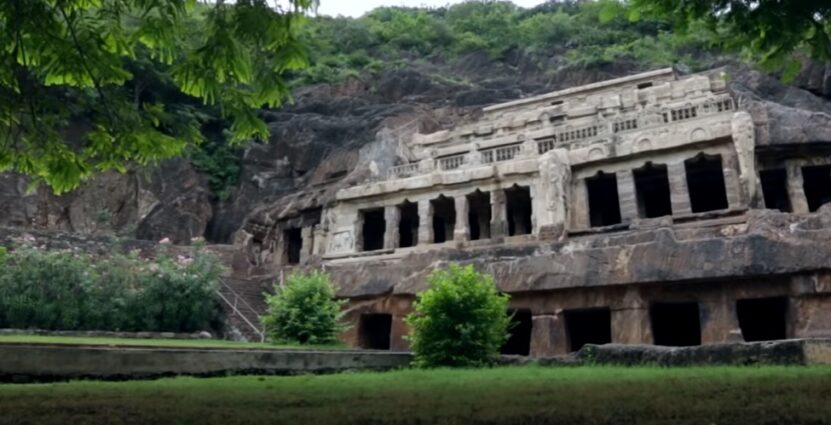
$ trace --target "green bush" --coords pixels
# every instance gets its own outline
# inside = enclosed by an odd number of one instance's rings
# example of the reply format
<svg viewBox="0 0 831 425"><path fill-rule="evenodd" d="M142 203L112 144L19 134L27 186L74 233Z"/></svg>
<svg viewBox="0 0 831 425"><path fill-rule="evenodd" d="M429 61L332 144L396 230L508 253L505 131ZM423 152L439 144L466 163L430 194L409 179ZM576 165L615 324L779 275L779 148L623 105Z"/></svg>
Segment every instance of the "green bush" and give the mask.
<svg viewBox="0 0 831 425"><path fill-rule="evenodd" d="M293 273L288 276L285 287L281 288L275 285L275 295L265 294L269 310L262 318L262 322L270 339L275 342L309 344L327 344L336 342L338 334L347 328L342 322L341 306L343 302L334 299L335 294L330 282L329 275L323 272L313 272L309 274Z"/></svg>
<svg viewBox="0 0 831 425"><path fill-rule="evenodd" d="M115 255L100 258L73 251L48 251L27 247L21 247L0 257L0 286L0 326L25 329L70 330L168 331L189 332L208 329L215 323L219 313L216 292L221 266L212 255L197 252L193 257L170 257L163 255L152 261L142 259L135 255Z"/></svg>
<svg viewBox="0 0 831 425"><path fill-rule="evenodd" d="M474 271L472 266L461 267L452 264L448 269L436 270L428 276L429 290L419 294L414 306L414 313L407 317L406 322L411 327L410 346L415 356L415 364L424 367L450 366L455 367L473 367L491 364L496 358L502 344L507 340L510 317L506 315L508 295L498 293L492 276Z"/></svg>

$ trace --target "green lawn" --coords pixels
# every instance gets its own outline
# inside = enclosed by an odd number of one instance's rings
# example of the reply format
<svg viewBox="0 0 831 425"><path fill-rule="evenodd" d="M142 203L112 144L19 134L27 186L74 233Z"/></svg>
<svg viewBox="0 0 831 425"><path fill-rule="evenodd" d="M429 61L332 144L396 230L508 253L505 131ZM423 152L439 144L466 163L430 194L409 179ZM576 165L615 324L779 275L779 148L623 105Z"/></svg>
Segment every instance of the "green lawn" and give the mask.
<svg viewBox="0 0 831 425"><path fill-rule="evenodd" d="M476 370L405 370L382 373L349 373L336 375L277 377L175 378L152 381L114 382L78 382L55 384L0 385L0 423L29 424L123 424L154 423L203 424L485 424L755 424L831 424L831 367L746 367L678 368L568 367L552 368L526 366Z"/></svg>
<svg viewBox="0 0 831 425"><path fill-rule="evenodd" d="M264 343L251 343L210 339L162 339L91 337L57 336L33 335L0 335L0 343L59 344L93 345L126 346L171 347L198 348L259 349L297 348L310 349L328 349L345 348L339 345L319 346L279 345Z"/></svg>

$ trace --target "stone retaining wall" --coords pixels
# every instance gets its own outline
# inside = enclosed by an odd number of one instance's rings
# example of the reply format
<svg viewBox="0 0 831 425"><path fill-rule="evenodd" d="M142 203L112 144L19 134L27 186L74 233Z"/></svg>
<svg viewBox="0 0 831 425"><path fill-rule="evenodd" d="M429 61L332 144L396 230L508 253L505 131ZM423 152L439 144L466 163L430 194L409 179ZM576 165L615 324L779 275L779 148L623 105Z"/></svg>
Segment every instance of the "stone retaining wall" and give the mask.
<svg viewBox="0 0 831 425"><path fill-rule="evenodd" d="M111 380L144 379L178 375L205 376L248 374L271 375L342 372L348 370L386 370L407 366L411 360L410 353L339 350L323 351L295 350L216 349L129 347L106 347L71 345L23 344L0 344L0 382L37 382L60 381L85 378Z"/></svg>
<svg viewBox="0 0 831 425"><path fill-rule="evenodd" d="M578 363L629 365L690 366L699 365L831 365L831 339L794 339L787 340L747 343L717 344L688 347L671 347L648 345L635 345L613 344L584 346L575 356Z"/></svg>

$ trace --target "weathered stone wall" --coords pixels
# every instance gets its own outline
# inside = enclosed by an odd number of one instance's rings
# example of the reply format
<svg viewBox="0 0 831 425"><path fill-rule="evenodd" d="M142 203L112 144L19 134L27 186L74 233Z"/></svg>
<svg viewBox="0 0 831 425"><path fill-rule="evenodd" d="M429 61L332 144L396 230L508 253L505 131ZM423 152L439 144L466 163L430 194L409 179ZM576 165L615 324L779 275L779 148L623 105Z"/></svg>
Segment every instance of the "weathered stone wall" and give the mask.
<svg viewBox="0 0 831 425"><path fill-rule="evenodd" d="M178 375L211 376L237 374L288 374L337 372L349 370L383 370L403 367L409 364L411 357L409 353L361 352L345 350L316 351L312 350L258 350L171 348L71 346L12 344L0 344L0 382L56 381L85 378L121 380L126 379L144 379Z"/></svg>

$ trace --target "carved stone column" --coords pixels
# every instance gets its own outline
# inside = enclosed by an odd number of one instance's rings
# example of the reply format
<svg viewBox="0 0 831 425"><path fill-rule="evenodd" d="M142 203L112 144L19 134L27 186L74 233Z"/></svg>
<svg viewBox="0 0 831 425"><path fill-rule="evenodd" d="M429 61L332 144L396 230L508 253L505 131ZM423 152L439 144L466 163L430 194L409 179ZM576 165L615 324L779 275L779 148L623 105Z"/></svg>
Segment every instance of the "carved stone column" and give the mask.
<svg viewBox="0 0 831 425"><path fill-rule="evenodd" d="M800 161L786 161L785 164L787 175L787 190L793 212L801 214L808 213L809 209L806 196L804 192L803 179Z"/></svg>
<svg viewBox="0 0 831 425"><path fill-rule="evenodd" d="M306 226L301 228L301 243L300 260L300 264L305 263L312 254L313 242L313 226Z"/></svg>
<svg viewBox="0 0 831 425"><path fill-rule="evenodd" d="M399 237L398 230L398 226L400 218L400 214L399 209L394 205L386 206L384 210L385 227L384 242L384 249L393 249L397 247Z"/></svg>
<svg viewBox="0 0 831 425"><path fill-rule="evenodd" d="M469 215L469 203L467 197L464 195L460 195L455 198L455 209L456 217L453 235L453 240L458 242L470 240L470 230L468 221Z"/></svg>
<svg viewBox="0 0 831 425"><path fill-rule="evenodd" d="M590 220L588 200L588 192L585 179L581 179L572 182L571 193L571 209L569 213L572 229L586 229L590 227Z"/></svg>
<svg viewBox="0 0 831 425"><path fill-rule="evenodd" d="M548 235L559 238L565 231L570 205L571 168L567 150L560 148L546 152L539 160L539 169L540 175L536 187L533 204L535 208L533 215L536 223L535 228L541 235Z"/></svg>
<svg viewBox="0 0 831 425"><path fill-rule="evenodd" d="M726 195L729 208L735 208L739 207L743 204L742 201L744 190L742 180L737 174L736 170L730 166L731 161L725 161L723 167L723 171Z"/></svg>
<svg viewBox="0 0 831 425"><path fill-rule="evenodd" d="M541 357L565 354L568 352L568 343L563 314L560 311L554 314L535 315L532 319L532 328L530 348L530 356L535 357Z"/></svg>
<svg viewBox="0 0 831 425"><path fill-rule="evenodd" d="M692 213L690 199L686 179L686 173L685 166L683 161L681 161L667 164L668 180L669 180L671 204L673 215L682 215Z"/></svg>
<svg viewBox="0 0 831 425"><path fill-rule="evenodd" d="M735 342L742 342L743 338L739 324L734 300L728 298L726 294L722 294L714 299L704 301L700 303L702 321L701 326L701 340L702 344L709 344Z"/></svg>
<svg viewBox="0 0 831 425"><path fill-rule="evenodd" d="M428 199L418 201L419 226L418 229L418 245L425 245L433 243L434 238L433 231L433 211L431 203L429 199Z"/></svg>
<svg viewBox="0 0 831 425"><path fill-rule="evenodd" d="M621 299L620 299L611 307L611 320L612 342L623 344L653 344L653 339L649 314L648 304L643 298L638 288L629 288Z"/></svg>
<svg viewBox="0 0 831 425"><path fill-rule="evenodd" d="M497 189L491 192L491 237L492 239L506 236L508 232L507 214L506 207L506 198L504 190Z"/></svg>
<svg viewBox="0 0 831 425"><path fill-rule="evenodd" d="M635 183L632 170L624 170L616 173L616 177L620 211L622 222L626 223L638 218L638 212Z"/></svg>
<svg viewBox="0 0 831 425"><path fill-rule="evenodd" d="M739 179L741 187L741 193L744 194L744 200L748 206L759 206L760 202L757 189L759 185L756 169L755 158L755 130L751 115L745 111L739 111L734 114L731 122L732 136L737 154L739 169ZM731 207L736 205L730 203Z"/></svg>

